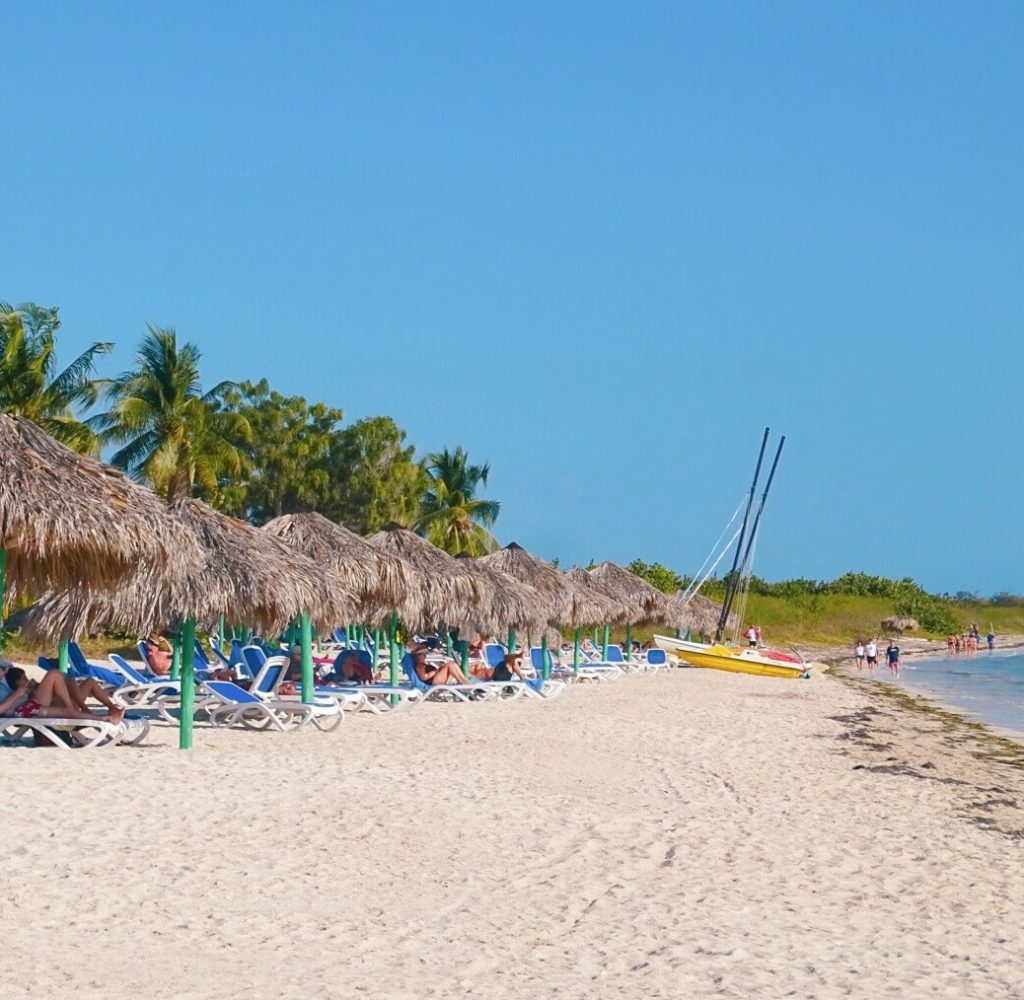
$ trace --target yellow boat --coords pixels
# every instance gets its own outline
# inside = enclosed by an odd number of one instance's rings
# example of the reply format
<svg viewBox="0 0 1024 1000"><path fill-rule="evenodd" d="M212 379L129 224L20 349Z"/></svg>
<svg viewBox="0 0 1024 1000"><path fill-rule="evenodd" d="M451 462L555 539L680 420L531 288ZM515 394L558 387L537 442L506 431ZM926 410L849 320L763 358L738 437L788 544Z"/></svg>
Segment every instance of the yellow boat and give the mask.
<svg viewBox="0 0 1024 1000"><path fill-rule="evenodd" d="M696 667L762 676L797 679L809 676L809 666L803 663L791 664L759 653L753 649L741 649L737 647L727 647L719 644L707 646L698 650L693 648L694 644L687 643L673 651L679 658Z"/></svg>

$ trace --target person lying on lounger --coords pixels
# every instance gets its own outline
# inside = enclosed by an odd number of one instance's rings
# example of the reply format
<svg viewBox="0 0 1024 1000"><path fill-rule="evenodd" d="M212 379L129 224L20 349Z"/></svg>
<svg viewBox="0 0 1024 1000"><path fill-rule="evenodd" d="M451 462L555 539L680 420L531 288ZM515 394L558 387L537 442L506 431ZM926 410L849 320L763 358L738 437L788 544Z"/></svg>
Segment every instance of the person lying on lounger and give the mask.
<svg viewBox="0 0 1024 1000"><path fill-rule="evenodd" d="M80 680L69 679L57 670L48 670L39 683L30 681L25 671L17 667L6 668L3 679L13 693L0 703L0 716L8 715L28 719L36 717L45 718L98 720L121 723L126 710L114 703L106 694L99 682L91 678ZM108 714L103 716L88 710L85 699L91 696L108 708Z"/></svg>
<svg viewBox="0 0 1024 1000"><path fill-rule="evenodd" d="M425 683L434 686L442 686L452 683L464 685L470 683L457 664L450 660L439 663L427 663L427 655L429 650L435 648L426 643L415 645L411 651L414 669L418 678Z"/></svg>
<svg viewBox="0 0 1024 1000"><path fill-rule="evenodd" d="M499 682L508 681L517 678L523 681L527 679L521 669L522 657L520 653L508 653L498 665L493 668L483 663L476 664L471 669L471 673L476 677L482 680Z"/></svg>

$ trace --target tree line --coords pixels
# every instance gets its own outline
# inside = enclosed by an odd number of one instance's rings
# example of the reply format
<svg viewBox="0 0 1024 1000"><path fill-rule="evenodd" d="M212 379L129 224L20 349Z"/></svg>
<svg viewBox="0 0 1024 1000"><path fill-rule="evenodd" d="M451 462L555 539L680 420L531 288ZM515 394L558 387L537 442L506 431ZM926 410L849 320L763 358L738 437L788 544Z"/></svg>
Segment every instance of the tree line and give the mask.
<svg viewBox="0 0 1024 1000"><path fill-rule="evenodd" d="M57 337L61 322L58 308L0 302L0 411L26 416L71 449L106 459L169 502L196 496L222 511L258 524L283 514L315 511L365 536L393 522L415 530L449 553L480 555L499 547L493 531L501 503L478 495L488 482L489 465L472 463L462 446L429 453L418 459L402 428L389 416L367 417L345 426L343 410L276 391L269 381L223 381L204 389L200 372L201 352L194 343L180 343L175 331L149 325L128 370L112 378L100 378L96 363L114 348L111 342L96 342L62 369L57 362Z"/></svg>

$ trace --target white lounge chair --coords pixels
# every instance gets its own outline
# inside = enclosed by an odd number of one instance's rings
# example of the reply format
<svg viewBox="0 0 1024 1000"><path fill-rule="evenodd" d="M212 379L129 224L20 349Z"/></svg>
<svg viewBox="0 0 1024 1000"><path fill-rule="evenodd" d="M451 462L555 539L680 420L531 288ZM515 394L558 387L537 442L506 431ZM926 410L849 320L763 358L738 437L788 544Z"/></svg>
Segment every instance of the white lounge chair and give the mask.
<svg viewBox="0 0 1024 1000"><path fill-rule="evenodd" d="M112 747L119 744L130 745L140 742L148 733L149 725L146 720L126 719L119 723L110 722L98 716L95 720L49 718L36 716L28 719L17 717L0 717L0 741L15 744L23 742L28 736L37 734L51 745L61 749L84 749Z"/></svg>
<svg viewBox="0 0 1024 1000"><path fill-rule="evenodd" d="M310 722L324 732L334 731L343 719L342 709L334 699L319 699L310 705L294 699L263 698L228 681L206 681L202 686L204 693L210 696L203 702L212 726L241 724L247 728L262 730L272 727L282 731L288 731Z"/></svg>

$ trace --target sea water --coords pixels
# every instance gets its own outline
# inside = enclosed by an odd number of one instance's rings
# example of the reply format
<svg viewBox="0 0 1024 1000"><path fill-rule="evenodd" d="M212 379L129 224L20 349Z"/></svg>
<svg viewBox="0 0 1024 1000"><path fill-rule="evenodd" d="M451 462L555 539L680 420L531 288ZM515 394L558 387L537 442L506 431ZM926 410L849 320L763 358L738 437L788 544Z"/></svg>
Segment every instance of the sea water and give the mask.
<svg viewBox="0 0 1024 1000"><path fill-rule="evenodd" d="M983 650L968 656L952 658L914 658L901 662L900 681L910 690L932 695L939 700L964 711L976 720L1013 733L1017 739L1024 740L1024 655L1019 650L1003 652ZM876 676L888 671L883 661Z"/></svg>

